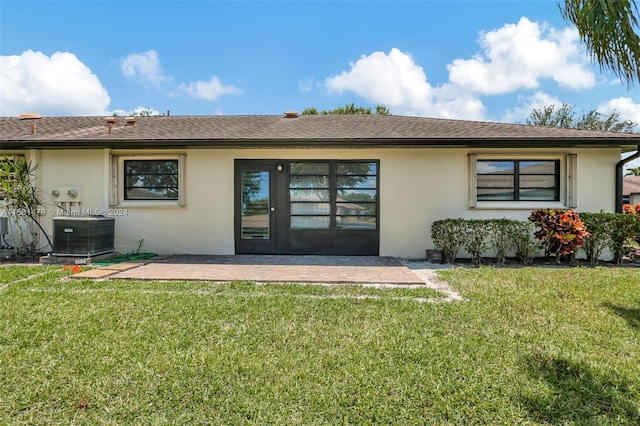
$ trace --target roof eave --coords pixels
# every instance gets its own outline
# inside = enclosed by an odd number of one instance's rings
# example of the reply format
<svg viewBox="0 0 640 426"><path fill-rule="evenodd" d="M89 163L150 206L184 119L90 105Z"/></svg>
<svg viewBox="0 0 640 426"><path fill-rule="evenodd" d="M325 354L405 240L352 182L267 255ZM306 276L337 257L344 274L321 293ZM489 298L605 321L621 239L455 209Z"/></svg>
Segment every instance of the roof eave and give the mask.
<svg viewBox="0 0 640 426"><path fill-rule="evenodd" d="M154 139L72 140L14 140L0 141L0 149L5 150L45 149L143 149L210 148L333 148L337 147L372 148L422 147L427 148L461 147L474 148L533 148L578 147L612 148L633 149L640 144L640 137L627 137L582 139L572 138L411 138L392 139L388 138L373 138L351 139L336 138L330 139L323 138L305 139L217 139Z"/></svg>

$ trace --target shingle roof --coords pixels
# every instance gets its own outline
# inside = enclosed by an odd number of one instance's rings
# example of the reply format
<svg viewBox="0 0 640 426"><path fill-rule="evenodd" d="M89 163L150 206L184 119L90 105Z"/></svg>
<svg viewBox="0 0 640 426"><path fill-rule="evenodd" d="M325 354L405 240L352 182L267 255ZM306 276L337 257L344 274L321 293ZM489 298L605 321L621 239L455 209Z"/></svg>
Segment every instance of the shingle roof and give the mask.
<svg viewBox="0 0 640 426"><path fill-rule="evenodd" d="M567 145L628 146L640 144L640 134L616 133L499 123L413 117L372 115L309 115L290 118L279 116L254 115L250 116L176 116L136 117L135 124L130 125L121 116L108 132L106 117L45 117L37 119L0 118L0 148L75 147L123 147L154 146L294 146L351 145L384 146L463 146L467 145L494 146L542 146Z"/></svg>
<svg viewBox="0 0 640 426"><path fill-rule="evenodd" d="M632 193L640 193L640 176L627 176L623 178L623 195L629 195Z"/></svg>

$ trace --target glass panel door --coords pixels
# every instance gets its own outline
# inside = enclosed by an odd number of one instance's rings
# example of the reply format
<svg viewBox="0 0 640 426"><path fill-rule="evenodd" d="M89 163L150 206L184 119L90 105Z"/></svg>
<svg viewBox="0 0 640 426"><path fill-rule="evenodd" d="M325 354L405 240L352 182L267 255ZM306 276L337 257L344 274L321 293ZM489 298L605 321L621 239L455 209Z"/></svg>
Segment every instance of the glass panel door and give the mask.
<svg viewBox="0 0 640 426"><path fill-rule="evenodd" d="M263 161L248 161L236 160L235 205L235 239L236 253L255 254L275 254L275 225L276 221L275 182L276 164Z"/></svg>
<svg viewBox="0 0 640 426"><path fill-rule="evenodd" d="M242 188L241 215L241 239L270 239L270 171L254 171L244 170L241 175Z"/></svg>

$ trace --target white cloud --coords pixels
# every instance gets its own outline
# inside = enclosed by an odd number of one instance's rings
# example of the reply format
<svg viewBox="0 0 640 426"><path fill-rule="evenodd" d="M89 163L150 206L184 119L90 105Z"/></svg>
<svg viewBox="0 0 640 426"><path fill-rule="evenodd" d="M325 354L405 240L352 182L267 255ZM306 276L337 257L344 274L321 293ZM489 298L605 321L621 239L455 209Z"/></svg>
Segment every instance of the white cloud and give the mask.
<svg viewBox="0 0 640 426"><path fill-rule="evenodd" d="M598 107L597 111L605 114L609 114L615 111L619 113L622 120L629 120L640 124L640 104L634 103L632 99L627 97L621 97L612 99ZM627 163L624 167L625 171L630 168L640 167L640 158ZM632 155L635 151L629 153L622 156L624 158Z"/></svg>
<svg viewBox="0 0 640 426"><path fill-rule="evenodd" d="M531 113L533 109L540 109L546 106L552 105L559 107L563 105L563 102L559 99L546 93L539 91L531 96L524 96L520 97L521 102L521 106L512 109L506 112L502 118L502 122L520 122L524 123Z"/></svg>
<svg viewBox="0 0 640 426"><path fill-rule="evenodd" d="M121 69L125 77L142 81L147 84L158 87L162 84L171 80L171 77L164 74L162 70L157 52L153 49L143 53L133 53L121 59L120 63Z"/></svg>
<svg viewBox="0 0 640 426"><path fill-rule="evenodd" d="M470 59L455 59L447 67L449 74L449 83L433 85L428 82L425 71L410 55L397 48L390 49L389 53L377 52L361 56L357 61L350 64L349 69L326 79L324 85L329 92L341 94L351 92L371 103L385 104L395 114L483 120L486 112L480 96L512 93L522 90L538 88L543 80L553 80L560 86L571 89L591 88L598 83L595 75L590 69L591 63L581 47L576 29L557 30L523 18L516 24L507 24L497 30L480 33L479 41L482 51ZM525 119L533 109L552 104L563 104L558 99L539 92L526 99L523 106L504 113L503 120L512 122Z"/></svg>
<svg viewBox="0 0 640 426"><path fill-rule="evenodd" d="M315 79L312 78L308 79L299 81L298 85L298 89L303 93L307 93L311 91L314 85L314 80Z"/></svg>
<svg viewBox="0 0 640 426"><path fill-rule="evenodd" d="M619 113L620 117L624 120L630 120L640 125L640 103L634 103L632 99L627 97L618 97L620 98L615 98L599 106L597 110L602 113L611 113L615 111Z"/></svg>
<svg viewBox="0 0 640 426"><path fill-rule="evenodd" d="M195 98L208 100L212 101L223 95L236 94L242 93L239 89L234 86L224 86L216 76L212 76L209 81L199 81L180 84L177 89L178 91L186 93Z"/></svg>
<svg viewBox="0 0 640 426"><path fill-rule="evenodd" d="M469 118L480 119L485 111L479 99L463 93L453 86L447 85L437 88L431 86L422 67L415 63L412 57L396 48L392 48L388 54L378 51L367 56L363 55L358 61L350 64L350 69L325 80L324 85L329 92L338 93L353 92L370 103L382 104L388 107L393 114L402 115L433 116L452 118Z"/></svg>
<svg viewBox="0 0 640 426"><path fill-rule="evenodd" d="M448 66L450 82L481 94L499 94L512 92L521 89L533 89L539 86L541 79L553 79L561 86L576 89L593 87L596 83L595 75L587 67L589 60L579 47L579 38L575 29L567 29L560 31L542 26L523 17L517 24L507 24L497 30L481 33L479 42L483 50L471 59L456 59Z"/></svg>
<svg viewBox="0 0 640 426"><path fill-rule="evenodd" d="M224 95L238 94L242 91L233 85L224 86L216 75L210 77L209 81L199 81L175 84L172 77L163 71L158 53L154 50L148 50L147 52L130 54L124 58L122 58L120 63L122 72L125 77L141 82L146 85L153 87L168 95L175 95L184 94L197 99L214 100Z"/></svg>
<svg viewBox="0 0 640 426"><path fill-rule="evenodd" d="M346 91L351 91L375 103L384 103L391 107L402 106L413 108L423 108L432 98L432 89L426 80L426 75L421 67L414 62L410 55L393 48L388 55L383 52L375 52L368 56L362 56L358 61L350 64L351 69L333 77L328 78L325 82L326 87L331 91L342 93Z"/></svg>
<svg viewBox="0 0 640 426"><path fill-rule="evenodd" d="M105 115L110 102L109 94L95 74L73 54L69 52L56 52L49 57L41 52L27 50L20 55L0 56L0 116L15 116L27 112L35 112L45 115Z"/></svg>

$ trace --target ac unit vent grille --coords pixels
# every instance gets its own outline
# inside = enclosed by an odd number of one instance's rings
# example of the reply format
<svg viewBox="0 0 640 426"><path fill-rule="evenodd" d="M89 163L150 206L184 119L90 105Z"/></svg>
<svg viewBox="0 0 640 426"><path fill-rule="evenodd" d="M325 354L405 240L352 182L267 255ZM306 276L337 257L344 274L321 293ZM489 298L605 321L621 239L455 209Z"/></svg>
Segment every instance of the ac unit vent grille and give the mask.
<svg viewBox="0 0 640 426"><path fill-rule="evenodd" d="M102 217L62 217L53 219L53 233L54 255L59 256L95 256L101 254L109 253L114 251L114 240L115 222L114 218Z"/></svg>

